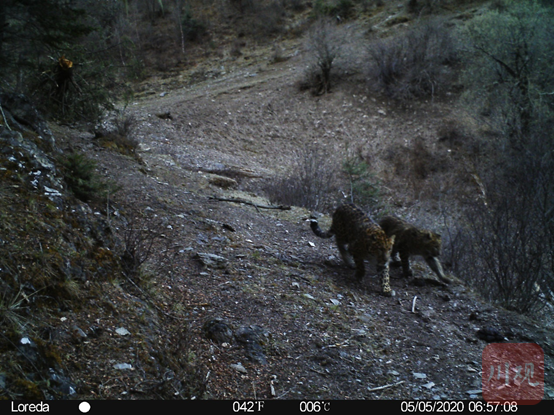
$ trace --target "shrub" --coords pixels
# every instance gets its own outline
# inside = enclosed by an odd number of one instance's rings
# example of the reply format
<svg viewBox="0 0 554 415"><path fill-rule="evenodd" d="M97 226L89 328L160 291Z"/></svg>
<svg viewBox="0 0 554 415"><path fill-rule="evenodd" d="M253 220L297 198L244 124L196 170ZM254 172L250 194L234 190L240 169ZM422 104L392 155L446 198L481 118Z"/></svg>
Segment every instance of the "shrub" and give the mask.
<svg viewBox="0 0 554 415"><path fill-rule="evenodd" d="M315 0L313 7L313 14L318 17L324 16L328 16L334 18L343 19L347 19L353 16L355 9L355 5L353 0Z"/></svg>
<svg viewBox="0 0 554 415"><path fill-rule="evenodd" d="M347 175L350 186L350 200L366 210L376 210L380 204L380 191L379 182L375 174L371 171L370 166L366 161L356 157L348 157L343 164L343 172Z"/></svg>
<svg viewBox="0 0 554 415"><path fill-rule="evenodd" d="M347 156L341 165L339 158L320 147L315 146L306 148L297 155L296 162L292 165L289 173L268 183L265 187L265 191L272 203L299 206L323 212L329 212L346 198L364 208L374 210L381 207L380 198L380 184L367 162L358 155L352 156Z"/></svg>
<svg viewBox="0 0 554 415"><path fill-rule="evenodd" d="M406 9L409 13L416 14L428 14L437 13L444 4L446 0L408 0L406 4Z"/></svg>
<svg viewBox="0 0 554 415"><path fill-rule="evenodd" d="M178 254L179 246L174 244L174 236L173 231L166 218L155 215L148 215L140 211L131 210L127 212L125 224L117 229L120 239L116 252L120 261L122 274L129 283L143 294L150 288L150 283L161 275L170 275L175 269L179 260Z"/></svg>
<svg viewBox="0 0 554 415"><path fill-rule="evenodd" d="M181 25L182 35L185 40L190 41L196 41L207 34L207 30L206 24L203 21L193 17L191 12L189 8L186 8L181 20Z"/></svg>
<svg viewBox="0 0 554 415"><path fill-rule="evenodd" d="M252 10L255 6L254 4L254 0L229 0L229 2L233 8L242 13Z"/></svg>
<svg viewBox="0 0 554 415"><path fill-rule="evenodd" d="M451 249L451 253L458 261L454 269L457 275L479 290L485 299L500 304L509 309L524 313L538 312L544 305L544 301L536 287L546 288L547 292L553 289L552 270L552 232L549 236L550 241L540 242L537 224L527 219L527 212L523 210L526 205L520 203L512 204L513 200L504 197L494 203L491 209L481 204L473 206L466 214L468 225L465 231L457 235L456 241L459 245L457 251Z"/></svg>
<svg viewBox="0 0 554 415"><path fill-rule="evenodd" d="M554 144L550 127L533 133L526 137L526 149L522 152L508 146L496 145L493 161L495 167L489 172L483 167L480 196L466 208L462 218L462 226L456 239L462 248L452 250L458 262L454 269L458 275L480 290L487 299L519 312L530 313L539 311L544 305L544 297L541 292L551 293L554 287L554 184L551 179L554 174Z"/></svg>
<svg viewBox="0 0 554 415"><path fill-rule="evenodd" d="M412 28L403 34L371 42L368 47L369 60L368 65L368 80L377 90L381 90L393 98L403 101L416 97L432 96L449 82L445 66L453 64L457 58L457 49L449 29L443 20L435 19Z"/></svg>
<svg viewBox="0 0 554 415"><path fill-rule="evenodd" d="M284 17L286 12L284 1L273 0L269 2L256 2L251 4L245 3L244 8L240 12L240 17L236 18L237 31L239 36L249 35L255 37L269 37L283 32L285 27L284 22Z"/></svg>
<svg viewBox="0 0 554 415"><path fill-rule="evenodd" d="M268 37L282 32L284 27L283 20L284 13L285 11L283 5L278 1L274 1L264 6L259 6L254 13L253 13L245 20L244 31L253 35L256 36Z"/></svg>
<svg viewBox="0 0 554 415"><path fill-rule="evenodd" d="M112 193L118 189L112 184L101 179L95 172L96 166L96 162L88 158L83 153L71 153L61 158L60 161L65 180L70 190L74 193L76 197L86 202L90 200L98 199L102 199L106 197L108 193Z"/></svg>
<svg viewBox="0 0 554 415"><path fill-rule="evenodd" d="M287 6L288 7L294 11L300 12L305 10L307 6L305 0L284 0L284 4L285 2Z"/></svg>
<svg viewBox="0 0 554 415"><path fill-rule="evenodd" d="M325 92L325 84L320 73L320 69L316 65L312 64L307 67L298 83L298 89L301 91L311 91L314 96L320 95Z"/></svg>
<svg viewBox="0 0 554 415"><path fill-rule="evenodd" d="M160 242L163 242L163 226L159 224L154 225L152 221L143 223L137 221L129 224L122 232L122 251L120 255L123 275L129 280L140 286L146 281L143 266L147 262L153 260L155 254L159 252Z"/></svg>
<svg viewBox="0 0 554 415"><path fill-rule="evenodd" d="M338 167L333 163L329 153L318 147L314 147L305 149L298 154L289 174L271 181L265 187L265 191L271 202L275 203L305 207L313 210L326 211L334 207L338 195L339 187Z"/></svg>

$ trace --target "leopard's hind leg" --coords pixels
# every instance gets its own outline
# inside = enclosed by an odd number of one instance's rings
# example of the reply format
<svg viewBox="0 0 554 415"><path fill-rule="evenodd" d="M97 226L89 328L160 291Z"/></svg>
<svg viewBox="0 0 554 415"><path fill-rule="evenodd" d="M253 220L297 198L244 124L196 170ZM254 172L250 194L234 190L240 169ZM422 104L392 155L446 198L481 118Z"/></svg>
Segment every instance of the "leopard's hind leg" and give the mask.
<svg viewBox="0 0 554 415"><path fill-rule="evenodd" d="M352 269L357 268L357 265L352 255L349 251L346 243L339 238L337 238L336 241L337 247L342 258L346 265Z"/></svg>

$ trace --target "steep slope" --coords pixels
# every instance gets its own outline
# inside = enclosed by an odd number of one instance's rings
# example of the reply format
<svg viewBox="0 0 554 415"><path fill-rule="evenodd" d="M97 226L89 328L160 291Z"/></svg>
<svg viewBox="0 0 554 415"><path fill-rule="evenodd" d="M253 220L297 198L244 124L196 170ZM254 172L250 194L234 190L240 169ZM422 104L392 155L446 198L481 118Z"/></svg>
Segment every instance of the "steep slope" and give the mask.
<svg viewBox="0 0 554 415"><path fill-rule="evenodd" d="M481 387L481 353L486 343L475 334L484 327L492 327L513 341L535 341L544 348L549 368L552 356L550 332L544 325L483 303L459 281L450 286L430 284L430 270L416 262L414 282L392 272L393 299L380 297L377 282L368 276L360 286L339 260L333 243L314 239L305 220L310 213L303 209L279 210L260 207L270 205L256 183L262 178L271 178L286 170L297 150L316 141L339 154L347 146L362 146L384 179L388 197L396 210L436 225L436 200L430 190L415 194L402 179L395 182L384 146L409 146L413 130L436 152L444 151L437 142L435 129L445 115L456 111L447 101L416 104L408 111L391 110L380 100L353 93L354 87L345 82L331 94L318 98L298 92L293 83L297 61L293 60L263 69L258 77L255 72L236 73L227 80L165 91L164 96L139 100L127 109L136 121L132 134L139 142L140 166L135 160L95 146L89 135L71 139L72 143L95 157L106 177L117 178L122 189L112 198L125 214L143 218L141 223L163 236L164 267L146 266L146 291L134 293L152 299L176 320L166 321L168 331L181 324L186 327L187 359L204 373L205 396L211 398L323 398L366 399L389 398L467 398ZM236 334L256 326L262 355L251 354ZM130 338L152 340L159 329L144 323ZM135 392L123 384L110 388L110 393L139 397L149 396L146 391ZM444 187L456 179L440 170L430 179ZM143 375L129 373L126 385ZM216 326L224 333L221 338L208 329ZM84 369L79 376L86 379L91 375ZM425 190L427 177L418 185ZM146 364L138 358L137 366Z"/></svg>
<svg viewBox="0 0 554 415"><path fill-rule="evenodd" d="M444 127L461 117L452 94L398 108L354 77L343 77L331 93L317 97L298 90L296 83L302 76L305 62L299 42L289 42L282 49L287 59L278 63L262 58L229 68L215 78L190 85L190 72L166 80L148 80L124 113L132 121L127 138L138 143L133 156L88 132L66 126L50 125L58 149L84 154L97 163L96 171L102 178L116 181L120 190L98 203L77 202L58 174L61 209L30 184L37 169L17 170L10 154L3 158L0 206L2 215L1 272L12 275L21 288L1 300L2 329L0 385L6 398L133 399L466 399L481 396L481 354L486 344L476 333L488 326L511 342L535 342L545 350L546 392L552 397L553 342L551 325L486 304L459 280L450 285L437 284L424 262L414 262L415 280L401 278L399 270L392 270L393 298L382 297L372 268L360 285L354 281L353 272L342 264L332 241L317 240L309 229L307 209L272 206L264 193L263 184L291 171L302 150L316 145L325 149L339 166L351 150L369 163L382 184L383 199L391 211L443 232L442 214L456 212L455 200L476 197L479 190L471 175L471 156L454 140L439 140ZM26 267L45 282L45 288L20 284ZM106 126L113 122L113 114L107 116Z"/></svg>

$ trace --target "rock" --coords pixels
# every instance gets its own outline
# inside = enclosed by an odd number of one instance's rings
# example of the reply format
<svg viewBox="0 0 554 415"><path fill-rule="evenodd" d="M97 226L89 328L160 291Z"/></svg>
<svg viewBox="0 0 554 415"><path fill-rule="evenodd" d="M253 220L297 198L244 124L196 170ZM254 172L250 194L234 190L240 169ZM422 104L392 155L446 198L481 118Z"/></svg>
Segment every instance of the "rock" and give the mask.
<svg viewBox="0 0 554 415"><path fill-rule="evenodd" d="M476 332L476 336L480 339L490 343L495 342L501 342L505 341L505 337L496 329L492 327L485 327L480 329Z"/></svg>
<svg viewBox="0 0 554 415"><path fill-rule="evenodd" d="M194 256L204 265L210 267L220 268L224 268L228 261L225 257L219 256L214 254L206 253L198 253Z"/></svg>
<svg viewBox="0 0 554 415"><path fill-rule="evenodd" d="M235 331L235 339L244 345L247 357L254 362L265 365L267 362L263 349L263 345L267 344L270 336L267 330L260 326L254 325L242 326Z"/></svg>
<svg viewBox="0 0 554 415"><path fill-rule="evenodd" d="M125 328L121 327L116 329L116 333L122 336L130 335L131 333Z"/></svg>
<svg viewBox="0 0 554 415"><path fill-rule="evenodd" d="M54 388L55 391L59 393L64 397L68 397L76 395L76 386L68 377L64 375L63 371L54 370L53 368L49 368L50 385Z"/></svg>
<svg viewBox="0 0 554 415"><path fill-rule="evenodd" d="M263 346L266 345L270 336L268 331L262 327L256 325L242 326L234 331L230 323L221 318L213 318L206 321L203 325L203 331L205 336L209 339L221 344L226 343L231 343L235 338L240 344L244 346L247 358L256 363L263 364L267 364L267 360L264 353Z"/></svg>
<svg viewBox="0 0 554 415"><path fill-rule="evenodd" d="M131 364L125 363L121 363L113 365L113 368L119 370L132 370L133 368Z"/></svg>
<svg viewBox="0 0 554 415"><path fill-rule="evenodd" d="M19 352L31 363L35 364L39 361L40 355L37 346L33 340L26 336L25 336L20 339L17 347Z"/></svg>
<svg viewBox="0 0 554 415"><path fill-rule="evenodd" d="M9 126L13 129L15 128L21 131L30 129L35 132L40 140L39 143L46 151L60 151L56 148L54 137L46 122L36 108L27 97L21 94L7 93L0 91L0 103L3 107L3 111Z"/></svg>
<svg viewBox="0 0 554 415"><path fill-rule="evenodd" d="M87 338L87 334L79 327L75 325L73 325L71 329L72 329L73 340L77 342L81 341Z"/></svg>
<svg viewBox="0 0 554 415"><path fill-rule="evenodd" d="M0 151L6 164L4 167L10 170L18 172L21 175L28 175L29 182L36 188L41 188L48 187L50 193L57 192L63 188L62 180L51 158L33 141L17 131L11 131L4 128L0 130Z"/></svg>
<svg viewBox="0 0 554 415"><path fill-rule="evenodd" d="M214 318L206 321L203 326L203 331L205 336L209 339L214 341L218 343L231 343L234 337L233 332L232 326L226 321L220 318Z"/></svg>
<svg viewBox="0 0 554 415"><path fill-rule="evenodd" d="M102 335L103 332L103 328L95 326L91 326L88 330L88 336L92 338L97 338Z"/></svg>
<svg viewBox="0 0 554 415"><path fill-rule="evenodd" d="M236 232L235 228L232 226L228 224L224 223L222 225L223 228L232 232Z"/></svg>
<svg viewBox="0 0 554 415"><path fill-rule="evenodd" d="M317 351L319 352L310 358L323 367L333 364L340 360L340 356L339 352L335 349L324 349L326 350Z"/></svg>
<svg viewBox="0 0 554 415"><path fill-rule="evenodd" d="M116 136L119 134L117 125L116 124L115 118L106 119L101 121L101 122L94 126L94 138L96 139L105 137Z"/></svg>
<svg viewBox="0 0 554 415"><path fill-rule="evenodd" d="M368 332L364 329L352 329L353 337L359 340L366 338L368 336Z"/></svg>
<svg viewBox="0 0 554 415"><path fill-rule="evenodd" d="M446 293L438 296L445 302L447 302L451 301L451 296L448 294Z"/></svg>
<svg viewBox="0 0 554 415"><path fill-rule="evenodd" d="M480 320L480 316L478 311L472 311L469 316L469 321L478 321Z"/></svg>
<svg viewBox="0 0 554 415"><path fill-rule="evenodd" d="M52 153L62 153L57 147L51 131L41 115L25 96L17 94L6 93L0 92L0 100L5 125L0 125L0 170L15 178L23 180L55 202L59 209L63 207L62 195L64 187L63 180L56 167Z"/></svg>
<svg viewBox="0 0 554 415"><path fill-rule="evenodd" d="M422 320L426 322L430 322L433 321L436 315L436 312L432 309L428 308L430 309L426 309L418 313L418 314L422 319Z"/></svg>
<svg viewBox="0 0 554 415"><path fill-rule="evenodd" d="M231 178L214 174L207 174L208 182L213 185L224 189L234 188L238 186L238 182L235 180Z"/></svg>
<svg viewBox="0 0 554 415"><path fill-rule="evenodd" d="M230 364L230 367L236 370L241 373L247 373L247 371L245 367L239 362L240 363L234 364Z"/></svg>
<svg viewBox="0 0 554 415"><path fill-rule="evenodd" d="M156 116L161 119L166 119L173 120L173 118L170 112L168 111L161 113L157 113Z"/></svg>

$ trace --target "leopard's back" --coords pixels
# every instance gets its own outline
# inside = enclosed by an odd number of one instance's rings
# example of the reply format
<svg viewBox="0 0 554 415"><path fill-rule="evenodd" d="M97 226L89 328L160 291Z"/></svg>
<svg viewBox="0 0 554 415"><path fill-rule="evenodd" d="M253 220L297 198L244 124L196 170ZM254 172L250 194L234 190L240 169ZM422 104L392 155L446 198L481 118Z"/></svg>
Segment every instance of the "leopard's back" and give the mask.
<svg viewBox="0 0 554 415"><path fill-rule="evenodd" d="M369 217L359 208L352 204L345 204L338 207L333 216L332 230L336 236L338 243L348 244L350 253L355 257L358 256L367 259L375 258L379 262L383 261L392 248L392 243L380 226Z"/></svg>

